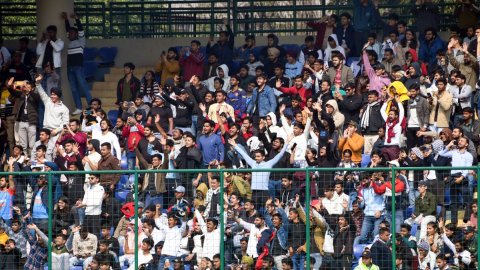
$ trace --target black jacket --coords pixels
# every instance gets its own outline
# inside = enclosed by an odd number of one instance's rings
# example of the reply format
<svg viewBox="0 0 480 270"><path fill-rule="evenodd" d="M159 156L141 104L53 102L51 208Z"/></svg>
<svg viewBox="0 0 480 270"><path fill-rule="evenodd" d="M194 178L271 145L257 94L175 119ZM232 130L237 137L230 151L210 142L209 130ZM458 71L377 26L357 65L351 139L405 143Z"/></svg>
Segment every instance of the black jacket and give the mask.
<svg viewBox="0 0 480 270"><path fill-rule="evenodd" d="M387 270L391 269L392 264L392 260L391 258L392 256L390 248L384 243L380 240L378 240L372 245L371 249L372 261L378 266L380 270Z"/></svg>
<svg viewBox="0 0 480 270"><path fill-rule="evenodd" d="M382 105L379 101L379 103L373 106L372 107L370 111L369 120L367 127L365 128L362 127L362 134L365 135L377 135L378 133L379 128L384 128L385 126L385 122L382 117L380 111ZM368 104L363 107L363 112L367 112L366 111ZM360 126L361 128L362 118L360 118Z"/></svg>
<svg viewBox="0 0 480 270"><path fill-rule="evenodd" d="M31 91L27 98L27 113L28 123L33 125L37 125L38 108L40 101L40 97L37 91ZM15 117L16 121L19 121L20 113L21 108L25 105L26 95L20 91L17 91L11 88L8 88L9 93L14 97L14 105L12 113Z"/></svg>
<svg viewBox="0 0 480 270"><path fill-rule="evenodd" d="M358 123L359 119L359 112L363 102L363 97L360 95L354 94L356 95L346 96L348 95L343 96L343 100L339 103L339 108L340 112L344 114L345 118L345 126L347 126L350 121L353 121Z"/></svg>

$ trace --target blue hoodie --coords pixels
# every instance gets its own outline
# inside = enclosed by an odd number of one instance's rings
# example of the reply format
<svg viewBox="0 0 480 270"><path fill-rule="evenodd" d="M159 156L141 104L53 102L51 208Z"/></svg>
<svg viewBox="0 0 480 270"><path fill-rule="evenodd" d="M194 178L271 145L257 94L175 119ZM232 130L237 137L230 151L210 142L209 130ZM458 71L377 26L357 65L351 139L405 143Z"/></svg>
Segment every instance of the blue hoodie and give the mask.
<svg viewBox="0 0 480 270"><path fill-rule="evenodd" d="M376 211L384 212L385 208L385 202L384 197L383 195L379 195L375 193L373 187L369 186L362 189L363 201L361 207L364 207L364 212L365 216L374 216Z"/></svg>

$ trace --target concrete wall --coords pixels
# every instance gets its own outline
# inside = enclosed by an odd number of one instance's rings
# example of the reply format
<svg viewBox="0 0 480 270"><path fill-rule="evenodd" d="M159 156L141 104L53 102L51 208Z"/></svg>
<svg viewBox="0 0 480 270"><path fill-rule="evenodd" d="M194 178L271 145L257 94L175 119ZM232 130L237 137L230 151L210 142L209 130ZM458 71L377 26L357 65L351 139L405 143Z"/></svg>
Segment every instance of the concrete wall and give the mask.
<svg viewBox="0 0 480 270"><path fill-rule="evenodd" d="M153 67L159 58L162 51L166 51L169 47L182 46L189 46L191 40L196 38L149 38L147 39L96 39L87 41L87 46L90 47L98 47L96 48L115 46L119 49L116 59L116 66L122 67L125 62L132 62L139 67ZM282 36L280 39L280 44L303 44L305 36ZM244 44L244 37L237 37L235 40L235 47L238 47ZM5 41L5 45L9 48L17 48L17 41ZM266 37L258 37L256 44L260 46L266 44ZM449 35L448 33L444 32L439 34L443 40L447 40ZM207 38L201 38L199 39L204 47L207 43Z"/></svg>
<svg viewBox="0 0 480 270"><path fill-rule="evenodd" d="M87 41L87 47L110 47L115 46L119 49L116 59L116 66L122 66L126 62L133 62L137 67L145 66L152 67L159 58L162 51L166 51L169 47L182 46L190 46L190 41L195 38L150 38L148 39L96 39ZM302 44L304 40L304 36L289 36L280 38L281 44ZM18 46L17 41L5 41L5 45L9 48L17 48ZM235 47L241 46L244 42L244 37L237 37L235 40ZM266 37L260 37L257 41L257 45L266 45ZM207 43L207 38L199 39L204 47ZM33 50L36 46L35 42L31 42L32 48Z"/></svg>

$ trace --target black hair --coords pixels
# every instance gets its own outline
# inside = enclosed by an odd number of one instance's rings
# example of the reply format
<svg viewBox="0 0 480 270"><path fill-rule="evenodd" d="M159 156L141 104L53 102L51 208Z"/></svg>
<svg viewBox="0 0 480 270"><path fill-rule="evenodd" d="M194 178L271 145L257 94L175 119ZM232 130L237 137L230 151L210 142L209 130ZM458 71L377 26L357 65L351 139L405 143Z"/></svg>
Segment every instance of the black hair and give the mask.
<svg viewBox="0 0 480 270"><path fill-rule="evenodd" d="M196 45L200 47L201 45L200 41L198 40L192 40L191 43L195 43Z"/></svg>
<svg viewBox="0 0 480 270"><path fill-rule="evenodd" d="M103 146L107 147L107 149L111 150L111 144L107 142L104 143L103 144L102 142L101 147L105 147Z"/></svg>
<svg viewBox="0 0 480 270"><path fill-rule="evenodd" d="M57 31L57 27L54 25L50 25L45 29L48 31L58 32Z"/></svg>

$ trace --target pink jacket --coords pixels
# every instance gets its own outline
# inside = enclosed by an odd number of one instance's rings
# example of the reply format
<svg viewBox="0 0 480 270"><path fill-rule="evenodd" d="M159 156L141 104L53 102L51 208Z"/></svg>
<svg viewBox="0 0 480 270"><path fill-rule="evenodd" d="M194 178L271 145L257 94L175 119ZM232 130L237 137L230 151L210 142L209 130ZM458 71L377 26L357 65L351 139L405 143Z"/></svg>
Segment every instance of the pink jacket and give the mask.
<svg viewBox="0 0 480 270"><path fill-rule="evenodd" d="M381 76L377 76L368 59L368 54L364 51L362 56L363 58L363 62L365 71L369 79L369 82L370 90L376 90L379 94L379 96L382 96L382 89L389 86L391 82L387 75Z"/></svg>

